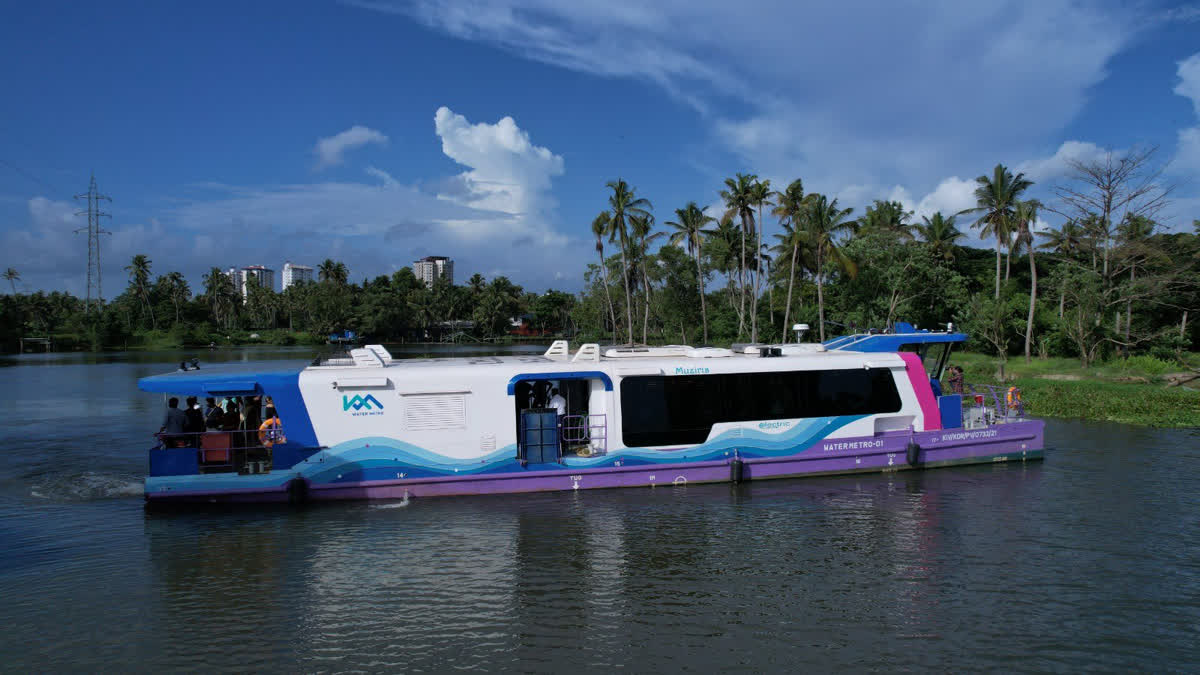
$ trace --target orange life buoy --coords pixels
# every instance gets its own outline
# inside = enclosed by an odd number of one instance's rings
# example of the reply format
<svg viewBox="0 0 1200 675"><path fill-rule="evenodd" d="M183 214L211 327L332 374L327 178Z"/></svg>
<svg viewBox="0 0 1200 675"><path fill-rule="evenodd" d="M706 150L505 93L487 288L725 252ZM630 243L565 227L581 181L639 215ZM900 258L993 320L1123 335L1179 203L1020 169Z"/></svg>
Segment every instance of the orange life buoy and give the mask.
<svg viewBox="0 0 1200 675"><path fill-rule="evenodd" d="M1013 386L1007 390L1006 397L1007 407L1010 409L1016 409L1020 406L1021 400L1021 393L1019 387Z"/></svg>
<svg viewBox="0 0 1200 675"><path fill-rule="evenodd" d="M273 417L263 421L258 430L258 437L260 444L267 448L269 448L278 443L285 443L286 439L283 434L281 427L281 423L278 417Z"/></svg>

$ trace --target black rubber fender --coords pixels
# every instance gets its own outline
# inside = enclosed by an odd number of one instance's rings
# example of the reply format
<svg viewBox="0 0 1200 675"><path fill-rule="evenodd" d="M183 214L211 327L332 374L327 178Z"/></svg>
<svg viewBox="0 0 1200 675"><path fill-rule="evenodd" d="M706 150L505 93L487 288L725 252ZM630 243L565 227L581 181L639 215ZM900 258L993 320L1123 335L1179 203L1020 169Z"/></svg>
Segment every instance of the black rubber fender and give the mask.
<svg viewBox="0 0 1200 675"><path fill-rule="evenodd" d="M921 447L914 441L910 441L906 447L906 457L907 463L911 466L916 466L919 462Z"/></svg>
<svg viewBox="0 0 1200 675"><path fill-rule="evenodd" d="M308 492L308 484L306 480L302 478L296 478L287 483L288 504L297 505L307 502Z"/></svg>

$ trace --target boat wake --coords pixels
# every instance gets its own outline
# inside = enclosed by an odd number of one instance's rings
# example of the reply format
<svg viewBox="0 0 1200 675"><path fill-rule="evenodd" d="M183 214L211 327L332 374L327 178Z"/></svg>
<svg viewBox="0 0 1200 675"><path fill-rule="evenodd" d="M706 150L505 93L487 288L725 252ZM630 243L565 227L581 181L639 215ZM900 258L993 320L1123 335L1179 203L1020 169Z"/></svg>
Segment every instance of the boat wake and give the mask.
<svg viewBox="0 0 1200 675"><path fill-rule="evenodd" d="M392 502L380 504L372 504L370 508L375 509L390 509L408 507L410 503L409 495L406 493L400 502Z"/></svg>
<svg viewBox="0 0 1200 675"><path fill-rule="evenodd" d="M104 473L88 471L74 473L43 476L34 481L30 495L35 498L56 501L88 501L119 498L140 497L143 493L143 484L140 478L127 474Z"/></svg>

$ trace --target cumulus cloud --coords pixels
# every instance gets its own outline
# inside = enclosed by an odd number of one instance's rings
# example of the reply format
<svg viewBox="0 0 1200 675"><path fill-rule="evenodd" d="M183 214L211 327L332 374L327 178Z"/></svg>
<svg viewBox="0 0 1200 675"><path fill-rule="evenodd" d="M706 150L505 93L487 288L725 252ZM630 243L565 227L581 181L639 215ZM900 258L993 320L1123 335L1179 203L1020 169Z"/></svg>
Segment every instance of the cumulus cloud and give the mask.
<svg viewBox="0 0 1200 675"><path fill-rule="evenodd" d="M388 137L379 131L360 125L356 125L331 137L320 138L317 142L313 151L317 158L315 169L319 170L342 164L345 152L370 144L385 145L388 141Z"/></svg>
<svg viewBox="0 0 1200 675"><path fill-rule="evenodd" d="M962 179L956 176L952 176L942 181L932 192L926 195L917 203L911 206L917 219L940 212L946 217L977 205L974 193L978 184L972 179Z"/></svg>
<svg viewBox="0 0 1200 675"><path fill-rule="evenodd" d="M1070 162L1075 161L1088 162L1102 159L1109 151L1093 143L1073 140L1063 142L1053 156L1023 161L1016 165L1013 171L1024 173L1028 179L1040 182L1046 181L1066 175L1070 169Z"/></svg>
<svg viewBox="0 0 1200 675"><path fill-rule="evenodd" d="M511 221L481 220L449 221L448 225L465 237L482 238L499 234L498 227L532 236L541 244L562 244L566 239L549 226L548 216L556 205L551 193L552 178L564 174L563 158L544 147L533 145L527 132L519 128L513 118L505 116L494 124L482 123L472 124L464 117L443 106L437 110L434 118L436 134L441 138L443 154L469 169L457 176L457 187L438 192L441 198L474 208L511 214Z"/></svg>
<svg viewBox="0 0 1200 675"><path fill-rule="evenodd" d="M1031 4L1010 0L987 6L950 0L915 5L879 3L730 3L669 0L648 4L639 0L583 0L567 3L544 0L501 0L482 4L468 0L372 1L370 7L403 14L445 34L493 45L537 61L606 77L620 76L646 80L702 112L719 147L745 160L764 176L804 176L814 189L833 192L847 185L934 184L946 175L970 173L1000 154L1032 155L1044 137L1061 129L1083 105L1089 88L1104 78L1106 62L1132 39L1141 24L1134 9L1055 0Z"/></svg>
<svg viewBox="0 0 1200 675"><path fill-rule="evenodd" d="M1177 74L1180 79L1173 92L1191 100L1197 117L1200 118L1200 53L1196 53L1178 64ZM1200 125L1181 130L1178 135L1178 144L1173 169L1185 171L1200 171Z"/></svg>

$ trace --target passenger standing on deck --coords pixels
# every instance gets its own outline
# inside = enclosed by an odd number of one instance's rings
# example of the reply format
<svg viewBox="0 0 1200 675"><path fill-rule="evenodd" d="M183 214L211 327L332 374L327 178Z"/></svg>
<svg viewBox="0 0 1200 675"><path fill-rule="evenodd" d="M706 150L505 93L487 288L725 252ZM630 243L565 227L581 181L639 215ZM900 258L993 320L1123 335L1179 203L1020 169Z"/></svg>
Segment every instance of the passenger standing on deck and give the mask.
<svg viewBox="0 0 1200 675"><path fill-rule="evenodd" d="M199 406L197 397L191 396L186 399L186 407L185 414L186 418L185 431L189 445L199 445L200 436L198 435L205 431L205 419L202 411Z"/></svg>
<svg viewBox="0 0 1200 675"><path fill-rule="evenodd" d="M243 410L244 428L246 430L244 447L249 447L253 445L257 439L256 432L261 423L261 397L256 396L246 398Z"/></svg>
<svg viewBox="0 0 1200 675"><path fill-rule="evenodd" d="M552 388L550 394L549 407L555 409L556 414L559 442L560 449L562 446L563 422L567 409L567 404L566 400L559 392L558 388Z"/></svg>
<svg viewBox="0 0 1200 675"><path fill-rule="evenodd" d="M207 429L220 429L223 413L213 397L206 397L206 407L204 412L205 422Z"/></svg>
<svg viewBox="0 0 1200 675"><path fill-rule="evenodd" d="M949 370L949 374L947 382L949 392L953 394L964 394L964 377L962 368L958 366L950 366Z"/></svg>
<svg viewBox="0 0 1200 675"><path fill-rule="evenodd" d="M222 418L221 429L224 431L237 431L241 425L241 418L237 404L233 399L226 402L226 410Z"/></svg>
<svg viewBox="0 0 1200 675"><path fill-rule="evenodd" d="M187 422L187 418L184 412L178 408L179 401L178 398L173 397L168 400L168 405L162 425L159 431L165 447L178 447L179 436L177 435L184 433Z"/></svg>

